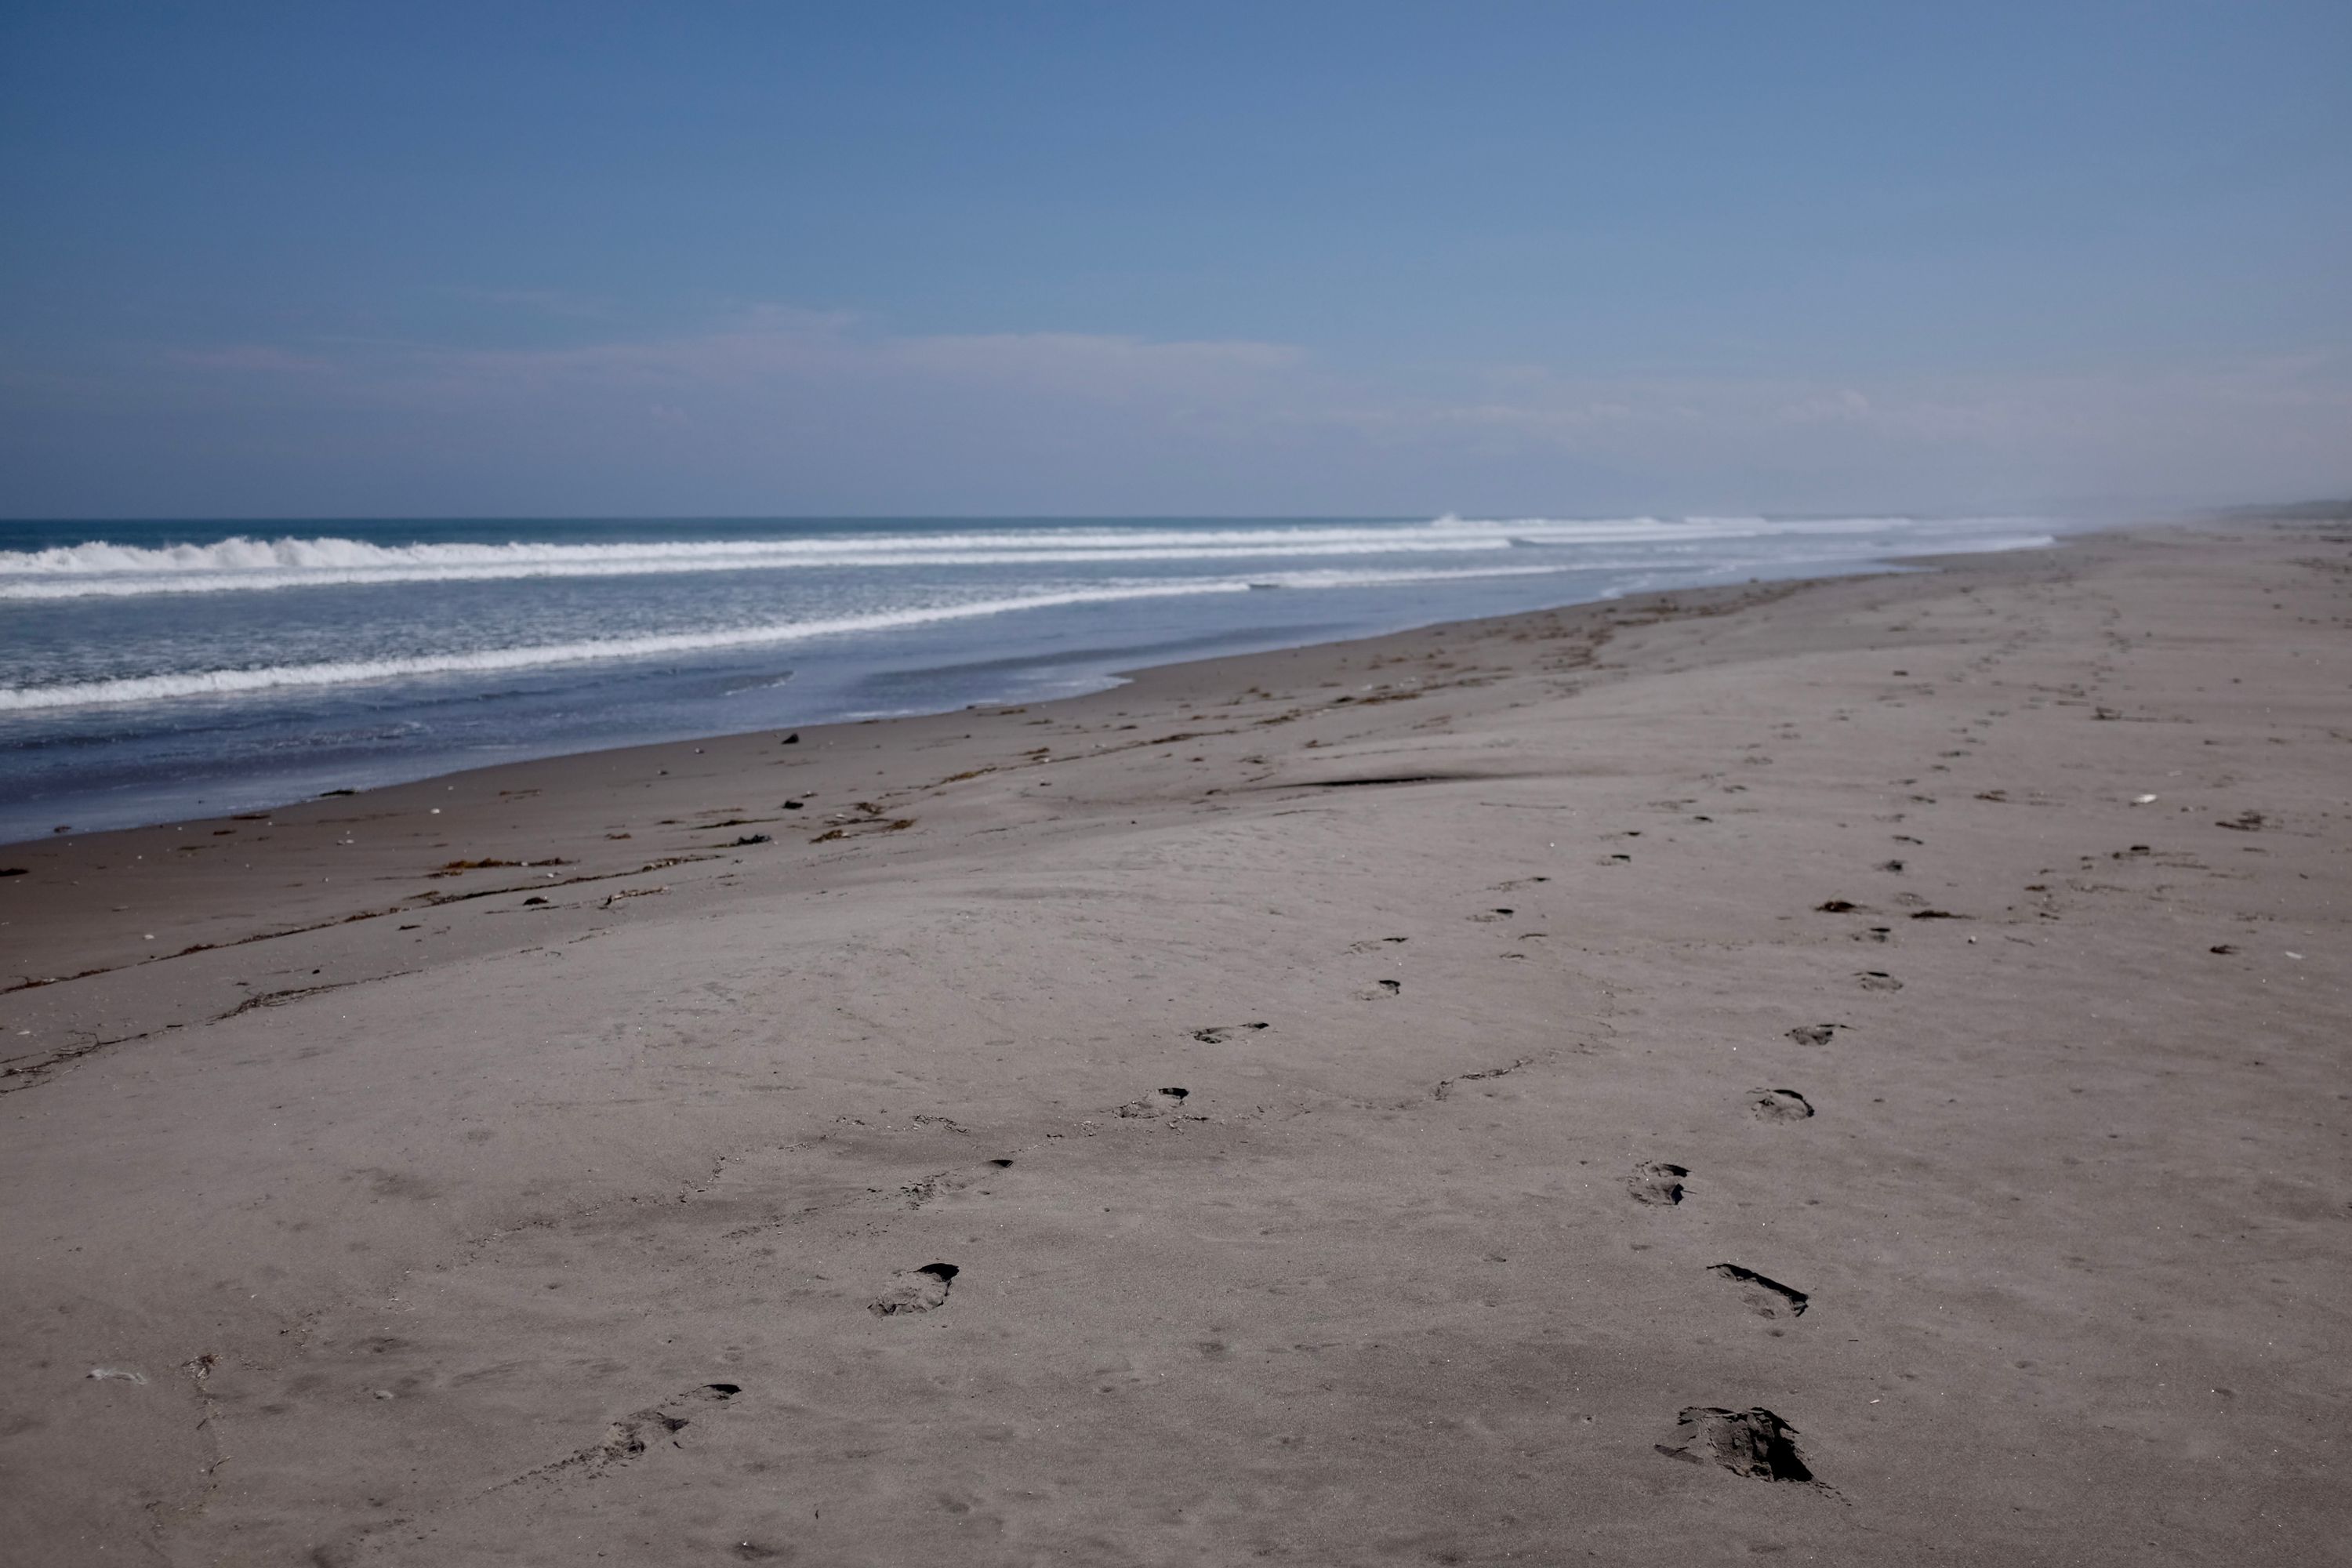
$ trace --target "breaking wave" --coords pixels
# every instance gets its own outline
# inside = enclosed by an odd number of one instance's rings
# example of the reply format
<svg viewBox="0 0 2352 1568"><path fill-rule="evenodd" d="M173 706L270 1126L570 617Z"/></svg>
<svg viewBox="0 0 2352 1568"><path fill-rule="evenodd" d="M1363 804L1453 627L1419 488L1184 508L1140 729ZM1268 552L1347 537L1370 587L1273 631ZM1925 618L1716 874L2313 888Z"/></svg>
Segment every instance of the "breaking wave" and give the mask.
<svg viewBox="0 0 2352 1568"><path fill-rule="evenodd" d="M36 551L0 551L0 600L51 600L467 581L630 576L795 569L1128 563L1503 551L1527 546L1613 544L1668 545L1791 535L1942 532L2016 520L1846 519L1791 521L1758 517L1469 520L1450 516L1422 522L1174 528L1029 527L946 531L814 534L766 540L381 544L342 537L234 538L157 547L96 541Z"/></svg>

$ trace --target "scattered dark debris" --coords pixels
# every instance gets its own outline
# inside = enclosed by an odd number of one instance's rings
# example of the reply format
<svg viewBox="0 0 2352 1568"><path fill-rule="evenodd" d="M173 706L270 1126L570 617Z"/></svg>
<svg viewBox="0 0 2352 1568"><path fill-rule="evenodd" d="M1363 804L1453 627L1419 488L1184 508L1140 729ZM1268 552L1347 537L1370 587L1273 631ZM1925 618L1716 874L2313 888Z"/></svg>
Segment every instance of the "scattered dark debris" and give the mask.
<svg viewBox="0 0 2352 1568"><path fill-rule="evenodd" d="M217 1016L214 1022L222 1022L248 1012L287 1005L303 998L346 987L355 982L338 982L265 993L246 998L234 1007Z"/></svg>
<svg viewBox="0 0 2352 1568"><path fill-rule="evenodd" d="M866 836L862 830L876 832L895 832L916 826L916 818L884 819L870 817L846 820L843 826L833 827L813 838L811 843L822 843L848 838L854 836Z"/></svg>
<svg viewBox="0 0 2352 1568"><path fill-rule="evenodd" d="M563 858L552 857L532 860L516 860L489 858L476 859L457 859L445 863L437 869L427 874L428 878L436 879L453 877L471 870L489 868L519 868L569 865L574 862Z"/></svg>

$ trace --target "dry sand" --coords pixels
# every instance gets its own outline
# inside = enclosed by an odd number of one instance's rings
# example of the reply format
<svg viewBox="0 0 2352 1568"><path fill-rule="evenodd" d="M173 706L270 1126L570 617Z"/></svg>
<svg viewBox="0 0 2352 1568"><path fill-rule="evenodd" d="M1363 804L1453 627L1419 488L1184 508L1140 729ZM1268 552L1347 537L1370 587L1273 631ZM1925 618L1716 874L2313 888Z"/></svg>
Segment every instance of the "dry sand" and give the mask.
<svg viewBox="0 0 2352 1568"><path fill-rule="evenodd" d="M1680 595L1161 670L1083 700L533 763L226 821L0 848L3 959L0 1123L0 1556L19 1563L1385 1563L1821 1562L2119 1564L2341 1561L2352 1321L2346 892L2352 871L2352 525L2305 521L2119 533L1926 574Z"/></svg>

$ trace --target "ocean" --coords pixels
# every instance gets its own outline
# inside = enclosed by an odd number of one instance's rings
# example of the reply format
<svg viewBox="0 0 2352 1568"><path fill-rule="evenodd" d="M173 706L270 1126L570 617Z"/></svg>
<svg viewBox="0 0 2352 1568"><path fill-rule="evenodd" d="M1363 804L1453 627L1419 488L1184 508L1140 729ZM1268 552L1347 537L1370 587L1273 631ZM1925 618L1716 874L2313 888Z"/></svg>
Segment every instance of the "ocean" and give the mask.
<svg viewBox="0 0 2352 1568"><path fill-rule="evenodd" d="M1874 570L1895 556L2044 546L2079 524L2062 519L2002 517L1444 519L740 520L0 523L0 842L263 808L334 789L359 788L517 759L658 741L1049 698L1103 688L1127 669L1675 587Z"/></svg>

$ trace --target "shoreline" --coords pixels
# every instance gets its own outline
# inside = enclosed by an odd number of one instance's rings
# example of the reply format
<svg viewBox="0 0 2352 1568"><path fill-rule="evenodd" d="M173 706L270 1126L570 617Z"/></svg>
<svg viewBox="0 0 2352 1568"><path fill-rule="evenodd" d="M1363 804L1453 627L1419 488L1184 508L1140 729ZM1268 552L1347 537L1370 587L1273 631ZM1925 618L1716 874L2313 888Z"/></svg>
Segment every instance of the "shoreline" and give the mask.
<svg viewBox="0 0 2352 1568"><path fill-rule="evenodd" d="M306 679L248 694L259 706L215 710L219 696L182 696L202 718L194 739L180 736L170 710L144 710L133 731L109 739L102 726L109 704L15 710L0 730L21 730L41 711L55 714L53 728L25 735L20 768L0 779L0 795L16 790L0 821L0 844L43 840L59 830L83 835L277 808L343 788L373 790L495 766L801 724L836 724L1039 700L1112 688L1136 668L1370 637L1605 599L1619 592L1563 567L1551 587L1521 595L1495 582L1477 589L1433 582L1427 600L1339 608L1318 591L1278 595L1282 612L1234 625L1219 611L1194 626L1150 626L1148 635L1056 618L1084 612L1034 605L990 616L997 645L1013 658L977 658L973 649L877 643L862 654L835 637L786 637L758 657L758 671L708 662L677 669L625 655L516 670L516 689L501 693L502 721L451 716L473 708L460 688L398 687L373 700L368 681L312 687ZM1769 581L1856 574L1885 569L1885 558L1763 567ZM327 702L294 729L271 715ZM1698 570L1694 585L1738 583L1740 576ZM412 737L396 742L368 732L382 725ZM2067 535L2066 526L2050 521L2042 546ZM744 694L790 689L788 703ZM665 689L683 702L666 704L648 696ZM341 740L313 753L320 735Z"/></svg>
<svg viewBox="0 0 2352 1568"><path fill-rule="evenodd" d="M0 847L0 1321L18 1373L0 1436L0 1527L49 1561L404 1563L651 1560L1488 1562L1585 1542L1604 1560L1788 1551L1818 1562L2213 1562L2256 1540L2320 1556L2340 1516L2327 1438L2345 1401L2352 1198L2340 1175L2352 827L2340 786L2352 675L2352 528L2333 521L2199 522L2073 535L2053 549L1928 559L1941 569L1681 590L1171 666L1072 699L512 762L280 809ZM1818 1488L1738 1472L1709 1423L1750 1410L1783 1423Z"/></svg>
<svg viewBox="0 0 2352 1568"><path fill-rule="evenodd" d="M275 858L323 847L359 847L341 839L358 822L453 809L438 796L457 794L476 806L563 791L562 805L575 813L591 808L616 778L641 784L646 778L709 779L797 735L817 747L879 729L895 737L912 726L953 727L965 721L1037 713L1033 724L1049 722L1055 710L1134 692L1162 698L1253 676L1249 665L1303 655L1317 663L1381 660L1386 645L1404 646L1418 638L1508 637L1520 621L1571 617L1605 636L1612 623L1630 616L1642 625L1654 616L1709 616L1832 584L1922 576L1958 569L1990 557L2043 555L2068 548L2069 540L2088 540L2175 525L2153 524L2097 531L2031 550L1889 559L1879 570L1645 592L1351 637L1111 670L1116 684L1093 691L1018 703L982 703L950 710L761 728L509 760L376 785L338 789L242 812L192 816L154 823L0 843L0 894L45 868L55 878L58 861L79 854L84 864L116 866L126 854L142 868L151 853L173 871L202 873L211 868L162 858L220 848L188 837L247 836L255 842L299 841L272 852ZM399 903L377 907L324 898L298 925L232 937L234 942L269 940L400 912ZM0 975L0 995L209 949L205 942L184 950L165 938L159 948L123 963ZM646 874L659 868L627 869L633 856L604 851L590 870L541 873L530 882L502 889L458 890L463 901L508 892L532 893L541 879L560 886ZM574 866L573 853L597 854L599 847L578 827L557 827L563 865ZM409 854L420 836L445 848L446 826L413 822L393 853ZM661 860L739 847L716 842L666 842ZM530 860L501 860L502 849L467 858L487 862L474 870L531 870ZM373 882L398 873L372 856L356 868L359 879ZM0 1085L17 1074L11 1057L0 1051ZM156 896L167 905L187 895L169 887ZM771 814L762 823L797 823L797 817ZM927 733L908 745L936 746L939 737ZM432 892L409 900L437 908ZM538 839L549 837L543 822L531 829ZM324 871L318 886L331 886L334 872ZM392 808L352 816L366 805ZM683 818L661 826L690 827ZM205 886L194 897L216 896Z"/></svg>

